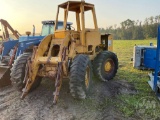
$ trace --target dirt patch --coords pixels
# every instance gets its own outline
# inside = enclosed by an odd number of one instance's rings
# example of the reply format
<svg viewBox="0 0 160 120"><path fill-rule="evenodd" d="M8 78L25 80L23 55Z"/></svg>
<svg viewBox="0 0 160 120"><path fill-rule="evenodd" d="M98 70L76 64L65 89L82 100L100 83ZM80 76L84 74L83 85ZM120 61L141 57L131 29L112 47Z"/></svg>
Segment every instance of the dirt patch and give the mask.
<svg viewBox="0 0 160 120"><path fill-rule="evenodd" d="M53 99L54 84L52 81L48 80L43 81L39 88L38 88L27 96L24 100L20 100L21 93L16 91L12 86L6 87L2 89L0 89L0 118L3 120L109 120L113 119L118 120L125 119L122 113L119 112L116 108L116 107L109 104L108 99L112 100L116 99L116 96L120 94L136 94L136 91L132 85L123 80L119 81L110 81L105 83L103 82L95 81L93 82L93 86L89 95L87 99L80 101L73 99L70 94L69 91L68 79L65 79L63 83L59 98L57 105L52 105Z"/></svg>
<svg viewBox="0 0 160 120"><path fill-rule="evenodd" d="M9 67L4 67L6 66L1 67L0 65L0 88L3 87L10 85L11 85L10 76L10 71Z"/></svg>
<svg viewBox="0 0 160 120"><path fill-rule="evenodd" d="M120 94L136 94L136 91L133 85L133 84L126 82L128 81L122 80L118 80L120 81L113 81L101 82L97 81L99 82L94 82L94 86L96 87L92 88L92 92L93 91L99 94L101 98L102 97L115 97Z"/></svg>

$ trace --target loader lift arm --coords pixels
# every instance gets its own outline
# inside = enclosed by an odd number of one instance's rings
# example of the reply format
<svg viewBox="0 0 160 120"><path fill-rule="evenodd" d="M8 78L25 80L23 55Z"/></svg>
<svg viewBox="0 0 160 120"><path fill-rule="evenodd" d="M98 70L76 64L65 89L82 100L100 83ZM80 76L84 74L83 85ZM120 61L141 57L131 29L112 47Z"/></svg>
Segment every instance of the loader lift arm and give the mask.
<svg viewBox="0 0 160 120"><path fill-rule="evenodd" d="M4 40L9 39L9 35L8 28L16 38L19 39L19 35L20 37L21 35L18 31L13 29L9 23L5 20L4 19L0 19L1 25L3 26L4 30L3 35L3 39L6 39Z"/></svg>

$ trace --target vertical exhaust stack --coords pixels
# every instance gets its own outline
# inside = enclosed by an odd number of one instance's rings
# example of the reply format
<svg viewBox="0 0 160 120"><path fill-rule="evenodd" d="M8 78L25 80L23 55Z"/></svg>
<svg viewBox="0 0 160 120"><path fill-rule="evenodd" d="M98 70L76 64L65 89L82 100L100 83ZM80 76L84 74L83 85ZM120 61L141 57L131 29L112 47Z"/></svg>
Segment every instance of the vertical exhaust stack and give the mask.
<svg viewBox="0 0 160 120"><path fill-rule="evenodd" d="M35 25L33 25L33 36L35 36Z"/></svg>

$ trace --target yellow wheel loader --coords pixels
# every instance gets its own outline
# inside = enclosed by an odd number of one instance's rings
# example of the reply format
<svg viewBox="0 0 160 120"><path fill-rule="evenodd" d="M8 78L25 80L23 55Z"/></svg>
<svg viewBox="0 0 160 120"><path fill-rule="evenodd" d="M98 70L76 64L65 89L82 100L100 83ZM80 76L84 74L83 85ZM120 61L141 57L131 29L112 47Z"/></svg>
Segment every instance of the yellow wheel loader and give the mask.
<svg viewBox="0 0 160 120"><path fill-rule="evenodd" d="M93 69L95 76L103 81L107 81L113 78L117 72L118 66L118 61L117 56L112 52L112 36L108 34L102 35L99 33L94 5L83 1L68 1L64 3L59 5L58 4L58 9L56 19L56 23L54 33L47 36L42 40L38 47L34 46L34 51L31 56L31 54L22 54L16 61L13 67L17 66L17 68L13 68L18 71L16 75L12 77L12 82L16 84L23 83L18 88L23 91L21 98L23 99L29 92L38 87L43 77L48 77L52 80L55 80L55 87L54 98L53 102L55 103L57 102L62 83L63 78L67 76L70 80L69 82L70 88L70 92L73 97L78 99L82 99L86 98L87 93L91 87L92 75L92 69ZM89 13L93 16L89 20L94 22L92 28L86 28L86 22L85 15ZM70 15L74 15L76 25L74 26L75 28L71 27L67 28L67 22ZM65 17L64 18L63 29L57 29L57 22L61 16ZM58 15L62 9L63 15ZM15 65L19 64L20 66Z"/></svg>

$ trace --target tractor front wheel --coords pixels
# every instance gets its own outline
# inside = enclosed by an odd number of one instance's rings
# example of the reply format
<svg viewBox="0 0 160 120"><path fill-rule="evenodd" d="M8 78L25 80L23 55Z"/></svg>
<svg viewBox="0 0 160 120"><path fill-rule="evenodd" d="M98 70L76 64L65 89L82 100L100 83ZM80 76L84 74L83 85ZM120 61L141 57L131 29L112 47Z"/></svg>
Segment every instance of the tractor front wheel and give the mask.
<svg viewBox="0 0 160 120"><path fill-rule="evenodd" d="M25 87L26 83L23 83L23 82L25 75L26 66L28 58L31 57L32 54L30 53L24 53L20 55L15 61L11 69L11 75L10 73L12 83L15 88L20 91ZM34 79L36 79L32 86L30 90L31 91L35 89L40 85L42 78L38 76Z"/></svg>
<svg viewBox="0 0 160 120"><path fill-rule="evenodd" d="M70 86L70 92L73 97L79 99L85 99L87 94L88 94L89 91L91 86L92 74L92 68L90 60L88 56L87 55L79 54L81 55L77 55L73 60L72 64L70 68L70 78L69 76L70 80L69 84Z"/></svg>

